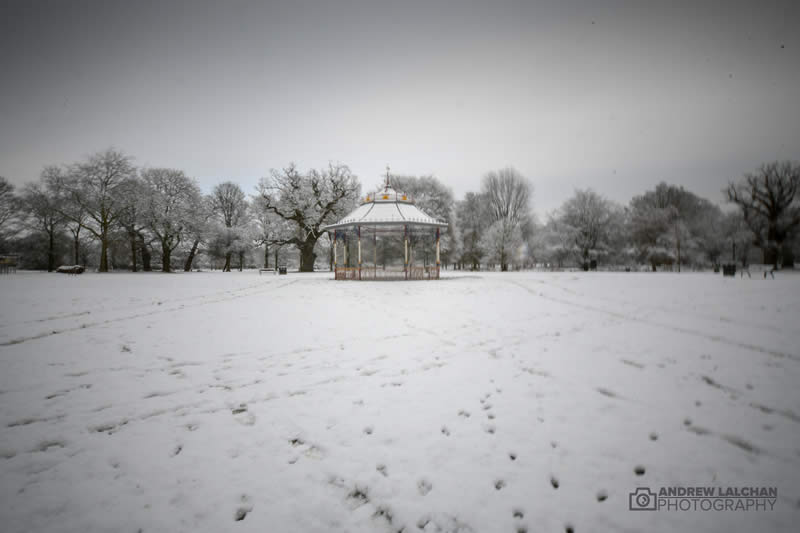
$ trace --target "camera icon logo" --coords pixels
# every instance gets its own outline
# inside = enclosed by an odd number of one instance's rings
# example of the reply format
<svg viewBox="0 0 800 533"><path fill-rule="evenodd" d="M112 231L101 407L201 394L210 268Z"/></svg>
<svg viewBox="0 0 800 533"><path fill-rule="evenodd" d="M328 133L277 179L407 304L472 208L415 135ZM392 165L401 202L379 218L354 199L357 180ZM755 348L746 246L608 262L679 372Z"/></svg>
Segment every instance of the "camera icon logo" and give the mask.
<svg viewBox="0 0 800 533"><path fill-rule="evenodd" d="M629 510L644 511L651 511L658 510L657 494L649 489L648 487L639 487L633 492L629 493Z"/></svg>

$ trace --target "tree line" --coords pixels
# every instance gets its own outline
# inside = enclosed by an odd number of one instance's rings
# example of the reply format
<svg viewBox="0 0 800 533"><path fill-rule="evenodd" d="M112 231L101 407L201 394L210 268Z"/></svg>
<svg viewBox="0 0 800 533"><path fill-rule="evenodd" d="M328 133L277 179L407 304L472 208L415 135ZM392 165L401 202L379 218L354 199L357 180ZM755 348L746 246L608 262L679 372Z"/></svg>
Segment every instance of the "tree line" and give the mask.
<svg viewBox="0 0 800 533"><path fill-rule="evenodd" d="M130 156L110 148L75 163L45 167L38 181L18 189L0 176L0 253L19 253L23 267L53 270L63 262L96 267L102 273L112 269L189 271L201 264L226 271L296 260L300 271L311 271L332 261L332 247L321 228L343 217L361 201L361 184L346 165L330 163L326 168L303 171L293 164L269 172L249 195L234 181L221 182L204 195L196 181L177 168L136 168ZM423 211L448 223L448 231L442 234L441 255L444 267L475 270L488 269L510 270L545 265L553 268L647 265L650 269L717 266L724 258L744 263L759 249L762 262L776 266L794 266L794 250L800 242L800 164L774 161L729 183L722 195L735 208L724 212L718 205L679 186L662 183L620 206L592 189L580 189L541 222L532 214L533 183L512 167L485 173L479 190L456 200L451 190L433 176L392 176L392 187L410 195Z"/></svg>

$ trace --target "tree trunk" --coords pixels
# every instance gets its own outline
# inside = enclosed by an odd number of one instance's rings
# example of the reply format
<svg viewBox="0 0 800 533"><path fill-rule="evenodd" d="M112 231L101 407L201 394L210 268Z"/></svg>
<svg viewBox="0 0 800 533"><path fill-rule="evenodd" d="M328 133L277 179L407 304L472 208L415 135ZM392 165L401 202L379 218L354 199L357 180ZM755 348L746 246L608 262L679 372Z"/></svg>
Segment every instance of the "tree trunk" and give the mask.
<svg viewBox="0 0 800 533"><path fill-rule="evenodd" d="M265 247L264 258L264 264L263 268L268 268L269 250L269 246L265 244L264 247Z"/></svg>
<svg viewBox="0 0 800 533"><path fill-rule="evenodd" d="M239 271L241 272L243 271L244 255L245 255L243 250L238 253L239 259Z"/></svg>
<svg viewBox="0 0 800 533"><path fill-rule="evenodd" d="M223 272L230 272L231 270L231 258L232 254L231 252L227 252L225 258L225 263L223 268Z"/></svg>
<svg viewBox="0 0 800 533"><path fill-rule="evenodd" d="M782 268L794 268L795 259L791 244L784 243L782 246Z"/></svg>
<svg viewBox="0 0 800 533"><path fill-rule="evenodd" d="M774 270L778 268L778 255L777 251L775 247L770 245L766 245L762 248L763 252L763 260L764 264L769 264L773 265Z"/></svg>
<svg viewBox="0 0 800 533"><path fill-rule="evenodd" d="M79 265L80 263L80 250L79 231L73 234L74 236L74 255L75 265Z"/></svg>
<svg viewBox="0 0 800 533"><path fill-rule="evenodd" d="M171 272L171 250L165 240L162 240L162 272Z"/></svg>
<svg viewBox="0 0 800 533"><path fill-rule="evenodd" d="M49 234L48 260L48 272L53 272L55 269L55 250L54 235L54 231L50 231Z"/></svg>
<svg viewBox="0 0 800 533"><path fill-rule="evenodd" d="M300 272L313 272L316 255L314 252L316 242L316 238L310 237L300 247L301 254L300 261Z"/></svg>
<svg viewBox="0 0 800 533"><path fill-rule="evenodd" d="M139 234L140 240L140 250L142 261L142 270L146 272L152 271L151 262L151 255L146 243L142 234Z"/></svg>
<svg viewBox="0 0 800 533"><path fill-rule="evenodd" d="M105 232L101 234L101 254L99 268L98 272L108 272L108 239Z"/></svg>
<svg viewBox="0 0 800 533"><path fill-rule="evenodd" d="M195 257L199 244L199 239L196 239L193 243L192 247L184 265L184 272L190 272L191 270L193 261Z"/></svg>
<svg viewBox="0 0 800 533"><path fill-rule="evenodd" d="M280 246L275 246L274 251L274 263L275 269L277 272L278 267L279 255Z"/></svg>
<svg viewBox="0 0 800 533"><path fill-rule="evenodd" d="M131 248L132 264L131 268L132 272L137 272L137 255L136 236L135 232L129 232L129 237Z"/></svg>

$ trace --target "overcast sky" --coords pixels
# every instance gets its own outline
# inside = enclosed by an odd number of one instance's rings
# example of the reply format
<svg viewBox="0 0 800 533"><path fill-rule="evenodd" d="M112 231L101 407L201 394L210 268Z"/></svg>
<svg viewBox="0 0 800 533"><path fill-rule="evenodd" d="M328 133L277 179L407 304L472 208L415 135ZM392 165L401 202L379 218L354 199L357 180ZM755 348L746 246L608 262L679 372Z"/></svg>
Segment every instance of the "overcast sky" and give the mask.
<svg viewBox="0 0 800 533"><path fill-rule="evenodd" d="M511 164L533 181L535 209L540 216L561 204L575 188L590 187L621 203L666 179L719 202L724 183L768 160L800 157L800 1L526 2L349 1L291 2L66 1L2 0L0 7L0 174L17 184L37 178L44 165L72 162L111 145L131 154L139 165L177 167L196 177L206 191L218 181L233 179L250 192L261 176L294 160L304 169L334 160L348 164L367 189L379 183L386 165L403 174L435 174L458 195L479 188L482 173Z"/></svg>

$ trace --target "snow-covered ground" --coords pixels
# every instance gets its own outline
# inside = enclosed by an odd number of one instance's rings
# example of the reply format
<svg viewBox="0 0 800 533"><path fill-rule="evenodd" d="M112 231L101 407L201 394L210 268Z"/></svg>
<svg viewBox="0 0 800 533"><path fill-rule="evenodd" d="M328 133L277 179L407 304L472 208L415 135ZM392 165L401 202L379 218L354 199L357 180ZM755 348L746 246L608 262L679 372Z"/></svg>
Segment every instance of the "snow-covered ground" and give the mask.
<svg viewBox="0 0 800 533"><path fill-rule="evenodd" d="M646 531L796 531L800 509L800 276L778 274L775 280L728 278L713 274L589 273L451 274L439 282L336 282L327 274L281 276L220 272L181 274L85 274L78 277L30 272L0 277L0 525L3 532L306 531L471 531L475 532ZM628 494L637 487L692 486L778 486L774 511L629 512Z"/></svg>

